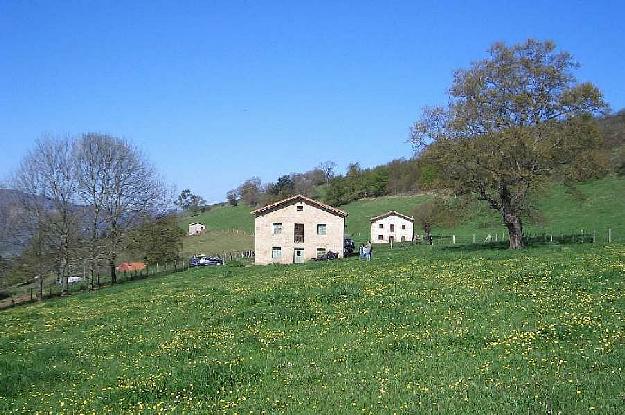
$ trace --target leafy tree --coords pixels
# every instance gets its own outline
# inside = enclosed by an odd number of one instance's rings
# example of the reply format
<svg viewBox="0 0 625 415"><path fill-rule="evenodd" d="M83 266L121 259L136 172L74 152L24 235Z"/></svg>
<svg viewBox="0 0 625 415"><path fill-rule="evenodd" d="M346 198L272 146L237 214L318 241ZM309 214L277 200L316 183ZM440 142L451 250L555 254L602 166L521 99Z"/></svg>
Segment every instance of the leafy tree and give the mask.
<svg viewBox="0 0 625 415"><path fill-rule="evenodd" d="M237 206L238 204L238 196L237 191L233 189L227 192L226 196L228 204L232 206Z"/></svg>
<svg viewBox="0 0 625 415"><path fill-rule="evenodd" d="M510 46L498 42L490 48L488 57L473 63L469 68L456 71L449 95L449 104L445 107L424 109L422 116L412 127L411 139L417 150L438 166L443 183L457 193L474 195L499 212L509 234L510 248L522 248L522 220L529 210L528 197L531 191L544 184L551 177L568 173L591 151L600 145L600 135L591 115L603 112L607 107L599 90L590 83L577 83L572 71L578 66L568 52L557 52L554 42L529 40L523 43Z"/></svg>
<svg viewBox="0 0 625 415"><path fill-rule="evenodd" d="M174 203L180 208L184 211L190 211L194 213L198 212L206 207L206 202L201 196L193 194L189 189L184 189L180 194L177 199Z"/></svg>
<svg viewBox="0 0 625 415"><path fill-rule="evenodd" d="M252 177L244 182L237 188L237 192L241 200L251 207L255 207L260 203L262 195L262 186L260 178L256 177Z"/></svg>
<svg viewBox="0 0 625 415"><path fill-rule="evenodd" d="M138 257L142 257L145 262L150 265L169 262L179 259L182 246L182 240L185 232L179 228L175 215L168 215L153 219L149 219L139 227L130 232L127 241L127 248L130 253Z"/></svg>
<svg viewBox="0 0 625 415"><path fill-rule="evenodd" d="M294 182L292 178L288 175L284 175L279 177L275 184L271 185L268 189L268 192L273 195L282 198L288 197L293 195L294 187Z"/></svg>

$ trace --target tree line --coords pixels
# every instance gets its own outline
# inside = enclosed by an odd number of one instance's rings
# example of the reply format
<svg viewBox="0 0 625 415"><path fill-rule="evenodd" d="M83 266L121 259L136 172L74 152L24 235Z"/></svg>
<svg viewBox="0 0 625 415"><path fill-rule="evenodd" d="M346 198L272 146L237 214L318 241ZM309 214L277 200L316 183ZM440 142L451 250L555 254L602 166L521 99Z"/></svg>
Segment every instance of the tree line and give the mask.
<svg viewBox="0 0 625 415"><path fill-rule="evenodd" d="M150 262L177 258L181 248L182 232L177 225L175 217L169 215L169 195L166 187L155 170L137 148L121 138L95 133L89 133L74 137L45 137L37 141L34 147L22 160L12 180L12 187L19 191L20 219L9 225L13 234L25 233L29 235L28 244L15 263L12 272L40 282L41 287L46 276L55 275L62 283L63 291L67 290L68 278L76 269L87 270L92 282L98 277L101 267L107 267L112 283L117 282L116 267L121 254L130 254Z"/></svg>

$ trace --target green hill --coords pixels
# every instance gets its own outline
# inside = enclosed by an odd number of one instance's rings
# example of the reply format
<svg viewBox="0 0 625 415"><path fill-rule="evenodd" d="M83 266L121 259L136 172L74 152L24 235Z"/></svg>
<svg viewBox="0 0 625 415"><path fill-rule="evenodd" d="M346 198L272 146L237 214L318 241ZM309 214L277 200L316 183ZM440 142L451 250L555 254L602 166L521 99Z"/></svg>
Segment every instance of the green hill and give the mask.
<svg viewBox="0 0 625 415"><path fill-rule="evenodd" d="M556 235L578 233L583 229L585 233L595 232L600 240L607 240L607 230L611 227L613 239L625 241L625 179L616 177L607 177L602 179L578 185L574 192L561 185L554 185L537 198L536 205L541 213L541 217L526 223L526 232L536 234L544 233ZM185 237L184 254L189 255L196 253L215 253L253 249L253 217L249 213L251 209L243 204L235 207L227 206L215 207L204 213L193 216L182 217L180 223L185 229L190 222L201 222L207 226L207 232L199 236ZM356 201L340 207L349 213L347 220L347 233L353 236L358 243L363 242L370 238L369 218L389 210L395 210L410 215L416 205L428 200L431 196L421 195L419 196L390 196ZM483 241L487 235L505 237L505 231L496 212L482 206L476 205L463 222L452 228L433 229L436 234L455 235L458 243L470 243L476 235L476 241Z"/></svg>
<svg viewBox="0 0 625 415"><path fill-rule="evenodd" d="M373 261L347 260L291 266L202 268L0 312L0 411L4 413L372 413L591 413L614 414L623 413L623 369L625 361L625 274L623 268L625 245L604 246L588 244L512 251L495 249L464 250L413 246L377 249Z"/></svg>

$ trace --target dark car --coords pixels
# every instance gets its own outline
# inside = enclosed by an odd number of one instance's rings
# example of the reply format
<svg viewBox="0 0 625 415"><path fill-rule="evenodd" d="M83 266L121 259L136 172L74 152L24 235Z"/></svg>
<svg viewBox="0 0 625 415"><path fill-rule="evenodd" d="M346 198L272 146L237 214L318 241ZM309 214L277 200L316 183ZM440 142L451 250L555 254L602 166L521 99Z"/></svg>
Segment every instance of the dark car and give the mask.
<svg viewBox="0 0 625 415"><path fill-rule="evenodd" d="M222 259L218 257L205 257L201 259L200 260L200 265L206 266L217 265L223 265L224 263L223 259Z"/></svg>
<svg viewBox="0 0 625 415"><path fill-rule="evenodd" d="M219 265L223 265L224 263L223 259L215 256L211 257L203 255L197 255L199 256L194 256L190 259L189 264L190 267L205 266Z"/></svg>
<svg viewBox="0 0 625 415"><path fill-rule="evenodd" d="M330 251L328 251L314 259L312 259L317 261L330 260L338 259L338 254L334 252Z"/></svg>
<svg viewBox="0 0 625 415"><path fill-rule="evenodd" d="M200 266L200 262L199 264L200 259L196 257L192 257L189 261L189 267L195 267Z"/></svg>
<svg viewBox="0 0 625 415"><path fill-rule="evenodd" d="M355 242L350 238L345 238L344 241L344 257L347 257L353 255L355 251Z"/></svg>

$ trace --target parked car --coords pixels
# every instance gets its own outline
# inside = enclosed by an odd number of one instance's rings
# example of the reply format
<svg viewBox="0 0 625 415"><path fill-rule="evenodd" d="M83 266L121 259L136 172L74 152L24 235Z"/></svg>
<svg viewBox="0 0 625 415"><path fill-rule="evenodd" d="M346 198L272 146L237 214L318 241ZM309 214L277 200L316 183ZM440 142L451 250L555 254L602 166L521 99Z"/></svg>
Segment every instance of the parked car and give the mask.
<svg viewBox="0 0 625 415"><path fill-rule="evenodd" d="M223 265L224 262L222 258L216 257L204 257L200 259L200 265L204 266L217 265Z"/></svg>
<svg viewBox="0 0 625 415"><path fill-rule="evenodd" d="M189 266L191 267L202 266L223 265L224 261L221 258L213 256L212 257L204 255L198 255L192 257L189 261Z"/></svg>

